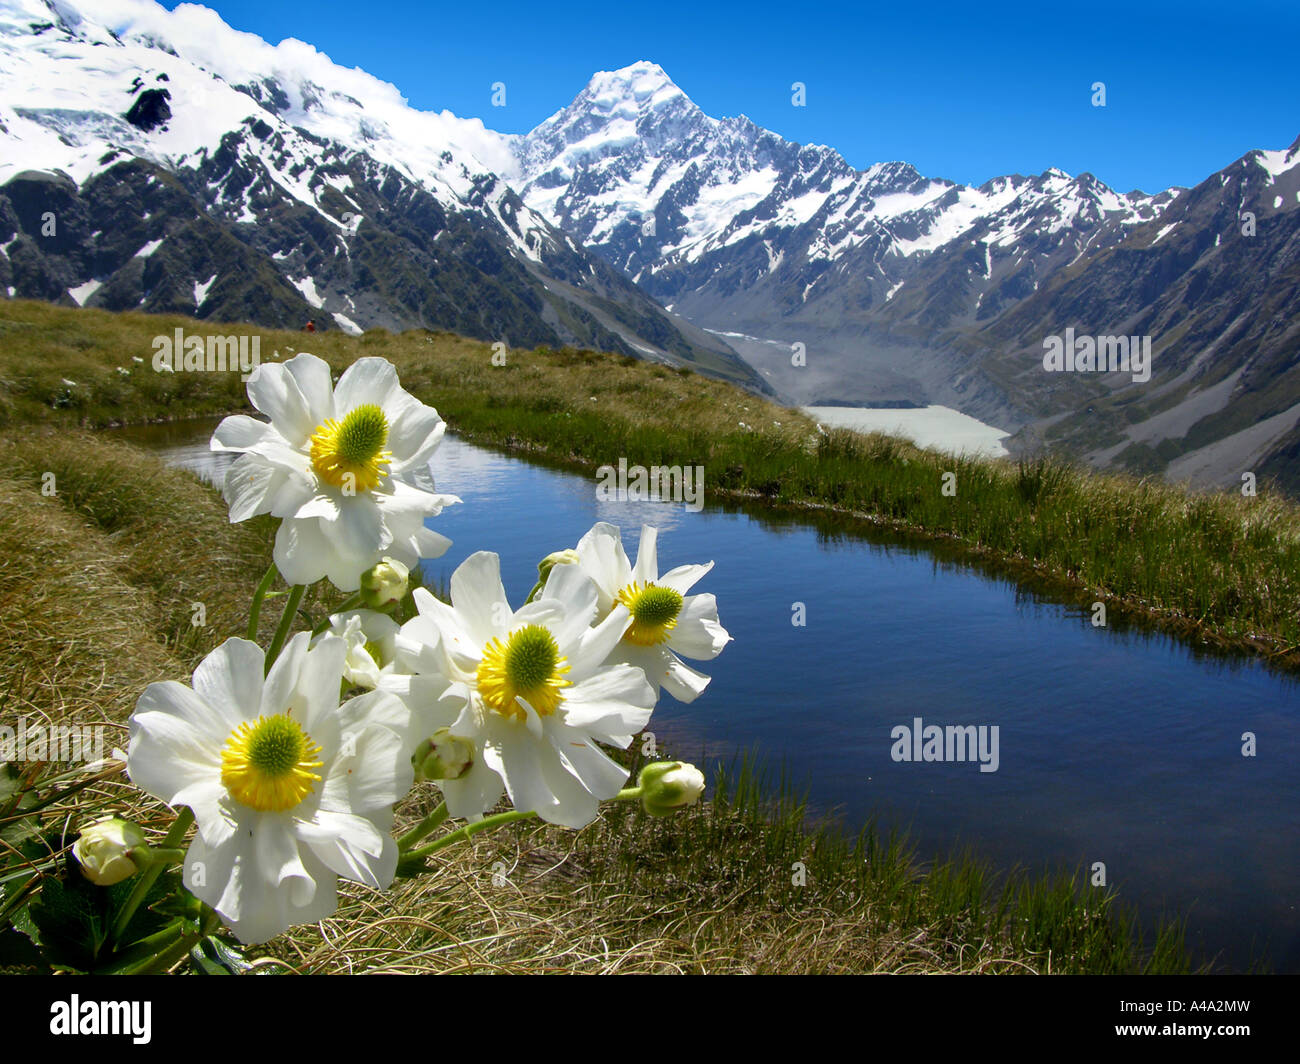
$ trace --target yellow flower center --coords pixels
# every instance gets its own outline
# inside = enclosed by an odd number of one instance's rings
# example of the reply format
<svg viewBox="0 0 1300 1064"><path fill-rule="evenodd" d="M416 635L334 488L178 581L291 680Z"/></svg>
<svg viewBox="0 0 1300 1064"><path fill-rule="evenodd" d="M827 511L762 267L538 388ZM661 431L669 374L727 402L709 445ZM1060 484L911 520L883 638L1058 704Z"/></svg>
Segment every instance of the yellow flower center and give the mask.
<svg viewBox="0 0 1300 1064"><path fill-rule="evenodd" d="M623 636L623 640L642 646L653 646L666 642L675 626L684 601L683 596L675 590L652 583L644 586L636 581L624 587L619 593L616 600L627 607L633 618L631 625Z"/></svg>
<svg viewBox="0 0 1300 1064"><path fill-rule="evenodd" d="M388 439L388 423L381 409L372 403L355 408L340 421L327 418L312 435L310 456L313 469L325 481L333 486L358 491L372 491L388 473L387 467L392 459L391 451L383 450Z"/></svg>
<svg viewBox="0 0 1300 1064"><path fill-rule="evenodd" d="M242 723L231 735L222 752L222 782L237 801L256 810L280 812L295 807L306 798L321 777L310 770L323 766L323 762L317 759L322 751L292 718L286 715L274 715Z"/></svg>
<svg viewBox="0 0 1300 1064"><path fill-rule="evenodd" d="M572 683L563 677L570 669L551 633L541 625L529 624L511 633L503 644L499 638L493 638L484 648L482 660L477 670L478 689L486 705L502 715L523 721L527 715L515 698L523 697L541 717L554 713L563 698L561 690Z"/></svg>

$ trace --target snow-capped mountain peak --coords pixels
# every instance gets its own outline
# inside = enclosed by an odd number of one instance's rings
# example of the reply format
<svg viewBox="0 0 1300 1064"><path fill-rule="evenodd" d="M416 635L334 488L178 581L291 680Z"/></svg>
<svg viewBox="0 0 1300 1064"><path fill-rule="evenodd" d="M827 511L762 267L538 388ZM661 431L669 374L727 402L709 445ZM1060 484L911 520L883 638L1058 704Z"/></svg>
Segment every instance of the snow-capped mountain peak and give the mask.
<svg viewBox="0 0 1300 1064"><path fill-rule="evenodd" d="M585 102L594 113L602 113L615 117L632 117L661 108L677 98L684 98L685 94L658 64L643 60L614 71L600 71L595 73L579 98Z"/></svg>
<svg viewBox="0 0 1300 1064"><path fill-rule="evenodd" d="M984 233L997 245L1011 246L1028 236L1060 233L1068 260L1080 251L1087 233L1071 234L1104 225L1116 237L1124 225L1148 219L1163 201L1142 195L1120 197L1090 174L1075 178L1055 167L1036 177L998 177L977 188L925 177L905 162L884 162L859 172L829 147L793 143L743 117L715 118L704 114L658 65L643 61L617 71L598 73L572 103L515 143L519 166L512 176L526 203L554 223L598 250L660 296L675 303L694 294L714 283L731 293L740 281L729 273L731 259L745 257L744 287L766 284L797 286L799 306L818 296L820 273L867 256L852 272L871 287L870 303L884 304L919 260L952 242Z"/></svg>

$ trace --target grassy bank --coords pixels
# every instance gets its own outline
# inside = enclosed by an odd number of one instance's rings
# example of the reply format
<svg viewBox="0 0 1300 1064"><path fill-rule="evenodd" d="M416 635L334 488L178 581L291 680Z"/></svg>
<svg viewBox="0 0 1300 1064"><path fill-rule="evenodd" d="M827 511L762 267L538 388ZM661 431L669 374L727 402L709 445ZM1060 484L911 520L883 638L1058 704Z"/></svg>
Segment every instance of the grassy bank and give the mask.
<svg viewBox="0 0 1300 1064"><path fill-rule="evenodd" d="M504 366L494 365L490 345L442 333L304 334L195 323L190 319L69 309L22 301L0 304L0 432L34 424L102 426L244 409L244 389L236 373L156 373L150 366L153 338L179 329L259 336L263 360L287 357L304 345L340 369L362 355L380 354L397 364L405 386L437 407L455 430L473 439L544 455L588 471L624 458L632 465L703 465L708 496L761 499L767 507L834 508L873 524L944 541L972 560L982 560L1080 604L1103 601L1114 618L1141 619L1194 641L1256 652L1283 666L1300 667L1300 506L1262 486L1258 495L1190 493L1158 481L1084 473L1050 461L1026 463L944 457L889 437L819 429L801 414L689 372L586 351L510 351ZM954 474L955 494L944 494L945 474Z"/></svg>
<svg viewBox="0 0 1300 1064"><path fill-rule="evenodd" d="M473 847L435 856L433 872L382 894L344 884L342 905L323 929L299 928L252 952L298 971L515 972L1179 972L1190 966L1178 929L1165 928L1144 951L1134 926L1102 891L1023 875L1000 877L968 858L923 868L898 841L868 830L855 839L808 824L790 793L743 773L724 777L710 802L665 821L648 818L635 806L615 805L579 834L537 825L474 840ZM219 497L192 477L118 441L79 432L50 433L31 424L7 429L0 467L0 715L66 723L123 722L145 684L163 678L185 679L198 659L225 636L241 629L253 583L269 562L271 527L260 522L231 526ZM166 812L119 780L106 780L48 807L41 816L70 840L84 820L123 807L156 831L167 826ZM427 789L398 808L399 830L426 813ZM41 495L42 472L56 472L57 495ZM207 625L192 626L194 600L205 602ZM805 867L804 885L793 883L797 861Z"/></svg>

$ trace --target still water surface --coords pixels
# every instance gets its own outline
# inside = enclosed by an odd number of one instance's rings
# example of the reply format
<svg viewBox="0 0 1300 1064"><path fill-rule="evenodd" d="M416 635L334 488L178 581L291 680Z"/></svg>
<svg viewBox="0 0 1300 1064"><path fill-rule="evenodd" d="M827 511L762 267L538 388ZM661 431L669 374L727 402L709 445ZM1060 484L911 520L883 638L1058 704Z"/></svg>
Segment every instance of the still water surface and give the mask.
<svg viewBox="0 0 1300 1064"><path fill-rule="evenodd" d="M498 551L508 594L517 605L531 588L541 556L574 543L597 519L619 524L632 558L643 522L660 527L660 568L713 559L717 566L695 590L714 592L733 643L702 670L714 677L710 688L689 707L664 696L651 725L660 742L682 758L753 752L806 788L815 810L837 814L852 829L869 819L907 829L923 858L967 847L996 866L1079 870L1104 861L1108 883L1149 922L1163 912L1188 914L1192 948L1239 968L1260 955L1278 970L1300 971L1300 684L1253 661L1198 655L1185 644L1137 629L1093 628L1088 613L1044 599L1005 579L829 517L776 515L759 509L709 506L697 514L669 502L598 502L592 478L535 464L448 437L434 459L438 487L464 499L431 523L455 542L448 555L425 564L430 577L443 580L473 550ZM925 724L998 726L998 771L980 772L978 763L898 763L891 758L892 730L920 718ZM222 457L206 450L213 422L125 429L117 432L209 477L220 476ZM1258 756L1242 757L1243 732L1257 736ZM806 627L792 625L795 603L805 606Z"/></svg>

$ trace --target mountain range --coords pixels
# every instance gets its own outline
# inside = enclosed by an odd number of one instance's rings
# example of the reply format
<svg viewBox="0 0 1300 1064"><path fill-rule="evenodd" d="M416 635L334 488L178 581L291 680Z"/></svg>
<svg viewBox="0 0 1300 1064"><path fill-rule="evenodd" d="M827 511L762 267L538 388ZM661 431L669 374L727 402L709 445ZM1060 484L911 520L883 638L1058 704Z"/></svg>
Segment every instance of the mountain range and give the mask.
<svg viewBox="0 0 1300 1064"><path fill-rule="evenodd" d="M0 290L10 295L291 326L308 317L345 329L432 327L516 346L573 343L700 369L795 403L944 404L1012 432L1012 450L1056 449L1097 466L1154 472L1203 484L1235 484L1245 470L1300 488L1300 139L1284 150L1252 151L1192 188L1117 193L1090 174L1003 175L976 187L924 176L902 161L855 169L830 147L796 144L741 117L709 117L653 62L597 74L572 102L524 136L501 134L450 114L415 111L393 87L291 40L274 47L191 5L171 13L146 0L47 0L0 0ZM1151 376L1044 372L1044 341L1069 329L1081 335L1150 337ZM59 221L56 234L41 233L48 211Z"/></svg>

